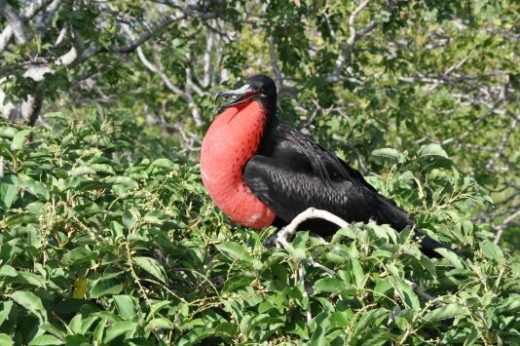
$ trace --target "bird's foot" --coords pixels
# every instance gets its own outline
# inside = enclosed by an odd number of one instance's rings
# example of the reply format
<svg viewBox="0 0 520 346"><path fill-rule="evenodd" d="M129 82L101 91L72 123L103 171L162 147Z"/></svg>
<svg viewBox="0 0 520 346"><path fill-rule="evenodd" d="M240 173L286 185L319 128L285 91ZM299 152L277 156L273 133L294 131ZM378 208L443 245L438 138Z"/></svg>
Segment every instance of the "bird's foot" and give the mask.
<svg viewBox="0 0 520 346"><path fill-rule="evenodd" d="M289 238L293 235L292 232L285 227L280 230L266 239L263 243L263 244L266 248L275 247L273 246L285 248L289 245L288 237Z"/></svg>

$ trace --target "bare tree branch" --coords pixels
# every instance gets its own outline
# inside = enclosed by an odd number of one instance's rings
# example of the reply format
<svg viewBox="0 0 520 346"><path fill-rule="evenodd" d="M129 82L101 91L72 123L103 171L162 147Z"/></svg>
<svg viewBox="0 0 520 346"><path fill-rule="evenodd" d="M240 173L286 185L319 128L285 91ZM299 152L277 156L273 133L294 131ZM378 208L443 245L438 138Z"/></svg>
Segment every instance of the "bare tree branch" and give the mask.
<svg viewBox="0 0 520 346"><path fill-rule="evenodd" d="M205 96L207 94L194 82L193 75L193 70L190 63L194 60L193 59L191 52L188 52L186 56L187 56L187 60L189 63L187 64L186 71L186 78L185 93L189 94L191 95L193 91L194 92L201 97Z"/></svg>
<svg viewBox="0 0 520 346"><path fill-rule="evenodd" d="M443 76L447 77L450 74L461 67L469 58L471 56L467 55L465 57L455 64L449 67L443 74Z"/></svg>
<svg viewBox="0 0 520 346"><path fill-rule="evenodd" d="M29 126L34 126L37 120L40 113L43 102L43 93L41 90L37 90L33 95L29 95L26 101L22 105L22 116L27 122Z"/></svg>
<svg viewBox="0 0 520 346"><path fill-rule="evenodd" d="M279 90L283 89L283 77L282 72L280 68L279 61L277 56L275 44L274 39L272 35L271 34L268 38L268 43L270 59L271 64L275 79L276 84L278 89Z"/></svg>
<svg viewBox="0 0 520 346"><path fill-rule="evenodd" d="M53 17L56 13L65 0L54 0L44 9L46 10L42 17L41 22L40 20L37 24L37 29L40 36L43 36L44 34L48 29L51 25L52 19Z"/></svg>
<svg viewBox="0 0 520 346"><path fill-rule="evenodd" d="M136 37L132 39L132 41L122 46L116 46L111 50L118 53L128 53L132 52L155 35L158 31L179 20L185 17L183 14L177 14L175 15L170 15L160 20L156 23L149 26L145 32Z"/></svg>
<svg viewBox="0 0 520 346"><path fill-rule="evenodd" d="M213 73L212 54L213 54L215 39L215 35L213 31L208 28L207 27L205 32L206 40L206 47L204 52L203 61L203 72L202 87L208 87L211 85Z"/></svg>
<svg viewBox="0 0 520 346"><path fill-rule="evenodd" d="M77 32L73 31L72 30L71 35L72 46L68 52L57 58L55 64L59 66L68 66L76 62L81 57L84 50L84 44L83 40Z"/></svg>
<svg viewBox="0 0 520 346"><path fill-rule="evenodd" d="M370 21L367 25L358 31L356 30L355 23L356 18L359 14L368 4L370 0L364 0L352 13L349 18L349 26L350 36L346 42L342 46L341 52L336 61L333 71L330 75L326 77L326 81L332 83L339 81L339 76L346 62L350 57L355 43L358 39L364 36L373 30L376 26L377 22L374 20Z"/></svg>
<svg viewBox="0 0 520 346"><path fill-rule="evenodd" d="M275 235L274 236L274 243L284 248L289 246L287 239L294 235L299 225L308 220L317 218L325 220L337 225L338 227L345 228L349 226L350 224L336 215L327 211L310 207L298 215L286 226ZM417 284L410 280L405 279L405 282L420 296L427 301L434 301L436 298L429 294ZM335 272L324 266L318 263L311 257L309 257L308 262L313 266L322 269L330 276L334 276ZM442 305L442 302L436 301L435 305Z"/></svg>
<svg viewBox="0 0 520 346"><path fill-rule="evenodd" d="M494 242L497 245L500 241L504 232L508 227L512 225L515 219L520 217L520 209L518 209L518 210L505 219L504 220L500 225L494 227L494 229L498 231L497 232Z"/></svg>
<svg viewBox="0 0 520 346"><path fill-rule="evenodd" d="M26 30L25 25L16 10L4 0L0 0L0 13L5 17L9 24L15 37L17 43L22 44L26 43L28 40L28 36Z"/></svg>
<svg viewBox="0 0 520 346"><path fill-rule="evenodd" d="M0 81L0 113L6 118L12 120L22 118L26 120L29 125L33 126L37 120L43 104L43 93L38 87L35 93L27 96L24 101L17 105L10 102L4 104L5 98L5 94L1 86L6 81L6 77ZM83 42L80 36L76 33L71 33L71 40L73 44L70 50L56 59L54 63L57 66L67 66L76 62L79 58L83 49ZM26 70L22 76L29 78L36 82L41 82L45 78L45 74L54 74L55 72L50 63L41 63L37 64L31 64L27 65Z"/></svg>
<svg viewBox="0 0 520 346"><path fill-rule="evenodd" d="M202 122L199 108L195 103L191 95L185 92L174 84L164 71L163 71L157 66L150 62L145 56L141 47L137 47L137 53L139 58L145 67L151 71L159 76L167 88L185 100L190 108L192 109L192 116L197 126L201 126Z"/></svg>
<svg viewBox="0 0 520 346"><path fill-rule="evenodd" d="M507 144L509 141L513 133L516 128L518 123L516 119L512 119L512 120L507 133L503 138L499 145L499 146L496 151L486 165L486 169L490 170L494 169L494 165L497 159L502 156Z"/></svg>
<svg viewBox="0 0 520 346"><path fill-rule="evenodd" d="M20 10L19 16L22 21L26 21L30 19L36 15L40 11L50 4L53 0L34 0L31 4ZM14 31L10 24L0 33L0 54L5 50L9 43L14 33ZM5 3L5 0L0 0L0 3Z"/></svg>
<svg viewBox="0 0 520 346"><path fill-rule="evenodd" d="M52 0L33 0L30 4L21 10L20 13L21 17L25 20L32 18L52 2L54 1Z"/></svg>

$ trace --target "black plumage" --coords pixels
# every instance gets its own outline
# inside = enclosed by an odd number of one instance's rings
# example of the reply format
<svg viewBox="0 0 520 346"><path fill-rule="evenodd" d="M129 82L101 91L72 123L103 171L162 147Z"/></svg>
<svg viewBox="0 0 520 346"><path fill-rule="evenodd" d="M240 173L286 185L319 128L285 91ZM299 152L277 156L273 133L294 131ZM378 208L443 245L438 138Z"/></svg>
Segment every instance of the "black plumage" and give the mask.
<svg viewBox="0 0 520 346"><path fill-rule="evenodd" d="M279 121L276 115L276 86L268 76L258 75L248 80L248 84L257 94L250 96L260 102L267 112L267 119L258 151L247 163L243 172L243 180L257 198L267 205L277 216L276 225L281 226L287 224L297 215L308 208L313 207L326 210L349 222L367 222L372 220L379 224L388 224L398 231L414 224L408 214L391 200L381 195L365 180L361 174L342 160L290 126ZM310 220L304 224L304 228L321 235L329 235L335 232L338 227L324 220ZM429 256L437 255L433 250L441 245L429 238L423 238L421 244L422 251ZM417 237L421 234L416 232Z"/></svg>

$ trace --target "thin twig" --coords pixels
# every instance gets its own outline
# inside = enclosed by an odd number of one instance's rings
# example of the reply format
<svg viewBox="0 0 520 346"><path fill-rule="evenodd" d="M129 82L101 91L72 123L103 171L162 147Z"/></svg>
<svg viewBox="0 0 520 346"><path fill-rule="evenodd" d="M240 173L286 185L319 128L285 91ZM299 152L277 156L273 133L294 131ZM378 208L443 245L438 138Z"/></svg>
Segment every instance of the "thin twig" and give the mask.
<svg viewBox="0 0 520 346"><path fill-rule="evenodd" d="M290 245L287 241L287 237L294 235L298 226L302 223L310 219L320 218L335 224L342 228L347 228L350 224L338 216L327 211L310 207L298 215L276 235L275 242L285 248ZM442 302L435 301L435 297L429 294L417 284L409 280L405 279L406 283L411 286L414 291L420 296L427 301L431 301L435 304L442 305ZM329 275L334 276L335 272L324 266L314 261L312 257L307 259L312 266L322 269Z"/></svg>
<svg viewBox="0 0 520 346"><path fill-rule="evenodd" d="M25 7L19 11L19 17L24 23L33 17L44 8L50 4L53 0L36 0L31 2L31 4ZM14 34L14 31L11 25L7 25L4 29L0 34L0 54L6 49L11 39ZM0 2L5 3L5 0L0 0Z"/></svg>
<svg viewBox="0 0 520 346"><path fill-rule="evenodd" d="M278 90L282 90L283 88L283 76L280 68L273 36L272 35L268 37L269 55L271 64L275 79L275 80Z"/></svg>
<svg viewBox="0 0 520 346"><path fill-rule="evenodd" d="M350 57L353 48L356 41L360 38L372 31L376 26L377 22L374 20L370 21L367 25L358 31L356 29L355 25L354 25L356 18L359 14L368 4L370 0L365 0L353 11L349 18L349 27L350 35L346 42L342 46L341 52L336 61L333 71L330 75L326 77L326 81L332 83L338 81L340 73L343 68L345 63Z"/></svg>
<svg viewBox="0 0 520 346"><path fill-rule="evenodd" d="M203 73L202 86L206 88L210 86L212 82L213 78L213 71L212 56L214 49L215 39L215 35L213 31L207 28L206 29L205 35L206 37L206 46L203 57Z"/></svg>
<svg viewBox="0 0 520 346"><path fill-rule="evenodd" d="M497 159L502 155L513 133L516 128L518 123L516 119L512 119L511 123L509 127L508 132L503 138L499 145L499 146L494 154L491 159L487 162L486 167L487 170L491 170L494 168L494 164Z"/></svg>
<svg viewBox="0 0 520 346"><path fill-rule="evenodd" d="M191 95L187 93L175 85L172 81L166 74L166 73L147 59L141 47L137 47L136 51L139 58L145 67L160 77L166 87L171 90L171 91L185 100L192 111L192 116L194 121L197 126L201 126L202 124L201 116L200 111L198 107L195 103Z"/></svg>
<svg viewBox="0 0 520 346"><path fill-rule="evenodd" d="M16 40L17 44L25 44L28 40L28 36L27 31L22 19L17 11L10 5L4 0L0 0L0 13L4 16L12 30Z"/></svg>
<svg viewBox="0 0 520 346"><path fill-rule="evenodd" d="M497 245L500 241L504 231L511 225L516 218L520 217L520 209L519 209L504 220L501 225L494 227L497 231L497 233L494 242Z"/></svg>
<svg viewBox="0 0 520 346"><path fill-rule="evenodd" d="M303 266L299 266L298 271L298 278L303 289L302 293L305 299L306 297L308 302L310 301L308 292L307 291L305 287L305 270ZM311 304L309 303L307 304L306 319L309 323L312 319Z"/></svg>
<svg viewBox="0 0 520 346"><path fill-rule="evenodd" d="M111 50L118 53L131 53L155 35L158 31L183 18L184 18L184 15L171 15L162 19L153 25L149 25L149 28L138 36L133 39L128 43L122 46L116 46Z"/></svg>
<svg viewBox="0 0 520 346"><path fill-rule="evenodd" d="M429 294L422 288L420 286L413 282L407 279L404 279L404 282L410 286L411 286L414 292L426 301L431 303L437 306L441 306L444 305L441 301L435 300L438 299Z"/></svg>
<svg viewBox="0 0 520 346"><path fill-rule="evenodd" d="M151 307L151 302L144 288L141 283L141 281L139 277L136 273L133 265L130 246L128 240L126 240L124 244L125 244L126 253L127 257L127 264L131 275L134 281L137 285L141 294L145 301L148 306Z"/></svg>

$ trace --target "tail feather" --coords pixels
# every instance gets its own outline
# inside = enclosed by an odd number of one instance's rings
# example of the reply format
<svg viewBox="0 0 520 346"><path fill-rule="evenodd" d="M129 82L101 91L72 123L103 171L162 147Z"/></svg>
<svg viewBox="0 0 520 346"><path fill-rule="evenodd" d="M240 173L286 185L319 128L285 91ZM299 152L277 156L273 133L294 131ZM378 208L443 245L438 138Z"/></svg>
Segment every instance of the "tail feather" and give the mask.
<svg viewBox="0 0 520 346"><path fill-rule="evenodd" d="M400 231L408 227L414 227L415 224L411 217L402 209L396 205L393 201L381 196L383 202L379 209L381 216L381 223L388 223L395 229ZM434 250L438 248L443 248L448 249L447 246L429 237L421 230L416 230L413 238L419 241L421 251L427 256L431 258L437 258L441 257L439 253Z"/></svg>
<svg viewBox="0 0 520 346"><path fill-rule="evenodd" d="M449 249L447 246L425 235L421 230L416 230L413 238L418 240L420 244L420 248L423 253L427 256L431 258L441 258L440 254L435 250L439 248Z"/></svg>

